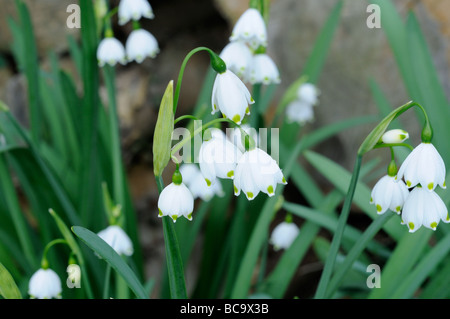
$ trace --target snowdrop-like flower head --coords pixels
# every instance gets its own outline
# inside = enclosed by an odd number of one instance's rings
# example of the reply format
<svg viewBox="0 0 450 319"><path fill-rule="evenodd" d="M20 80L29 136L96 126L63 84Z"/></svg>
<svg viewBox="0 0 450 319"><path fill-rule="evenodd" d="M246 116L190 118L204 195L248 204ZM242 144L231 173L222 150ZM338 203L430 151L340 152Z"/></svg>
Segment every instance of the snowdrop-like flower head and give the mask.
<svg viewBox="0 0 450 319"><path fill-rule="evenodd" d="M370 203L376 205L376 209L378 214L382 214L388 209L399 214L400 213L405 201L409 194L408 189L403 181L395 181L395 176L385 175L376 183L372 191Z"/></svg>
<svg viewBox="0 0 450 319"><path fill-rule="evenodd" d="M242 41L248 44L254 49L256 49L260 46L267 47L267 32L265 23L263 18L258 10L253 8L249 8L242 14L236 23L233 29L231 34L230 41Z"/></svg>
<svg viewBox="0 0 450 319"><path fill-rule="evenodd" d="M278 69L276 65L272 59L268 55L264 53L254 54L250 72L250 77L249 79L251 84L261 83L266 85L275 83L277 84L281 82L280 77Z"/></svg>
<svg viewBox="0 0 450 319"><path fill-rule="evenodd" d="M442 158L434 146L430 143L424 143L422 142L409 154L401 166L396 179L400 179L404 178L408 187L413 187L420 183L424 188L433 191L437 185L444 189L446 188L445 181L446 168Z"/></svg>
<svg viewBox="0 0 450 319"><path fill-rule="evenodd" d="M310 83L304 83L298 88L297 93L298 98L308 104L315 105L318 103L318 97L320 93L316 86L314 84Z"/></svg>
<svg viewBox="0 0 450 319"><path fill-rule="evenodd" d="M250 113L249 105L254 103L249 91L243 82L230 70L226 70L225 72L217 74L213 87L212 96L212 114L220 110L224 116L230 119L236 123L240 124L245 115Z"/></svg>
<svg viewBox="0 0 450 319"><path fill-rule="evenodd" d="M234 179L236 164L242 153L234 144L229 141L221 130L217 129L211 129L211 138L203 142L199 151L199 163L201 172L208 186L211 186L215 181L217 177L222 178Z"/></svg>
<svg viewBox="0 0 450 319"><path fill-rule="evenodd" d="M126 42L126 54L129 62L134 60L138 63L141 63L147 57L155 58L159 51L158 43L155 37L149 32L143 29L138 29L131 32Z"/></svg>
<svg viewBox="0 0 450 319"><path fill-rule="evenodd" d="M131 256L134 251L132 242L129 237L121 227L116 225L111 225L97 234L101 238L117 252L117 254L122 255Z"/></svg>
<svg viewBox="0 0 450 319"><path fill-rule="evenodd" d="M381 140L383 143L388 144L402 143L407 139L409 138L409 133L403 130L399 129L394 129L387 131L382 135Z"/></svg>
<svg viewBox="0 0 450 319"><path fill-rule="evenodd" d="M433 191L429 191L417 185L410 193L403 206L402 219L402 224L406 224L409 228L409 232L414 232L422 226L430 229L435 230L441 219L444 223L450 223L450 220L447 208L441 198Z"/></svg>
<svg viewBox="0 0 450 319"><path fill-rule="evenodd" d="M296 99L290 103L286 108L286 113L287 121L291 123L296 122L303 125L308 122L314 122L314 114L313 105L302 100Z"/></svg>
<svg viewBox="0 0 450 319"><path fill-rule="evenodd" d="M132 19L136 21L143 17L153 19L154 17L153 11L148 1L146 0L121 0L118 9L119 25L123 25Z"/></svg>
<svg viewBox="0 0 450 319"><path fill-rule="evenodd" d="M224 193L221 182L216 180L210 187L206 182L199 168L194 164L184 164L180 166L180 172L183 176L183 180L193 195L194 199L196 198L200 198L205 201L209 201L216 195L220 197L224 196Z"/></svg>
<svg viewBox="0 0 450 319"><path fill-rule="evenodd" d="M175 223L179 216L183 216L189 220L192 220L192 216L194 204L194 200L193 196L191 192L182 181L182 178L180 172L176 170L174 174L172 179L172 183L165 187L161 193L158 200L159 217L170 216Z"/></svg>
<svg viewBox="0 0 450 319"><path fill-rule="evenodd" d="M241 42L230 42L225 46L220 55L220 58L226 62L227 68L243 80L245 81L247 80L252 61L252 53L248 46Z"/></svg>
<svg viewBox="0 0 450 319"><path fill-rule="evenodd" d="M98 64L101 68L106 64L113 66L117 64L117 63L126 64L126 60L125 49L120 41L113 37L107 37L102 40L99 44L97 51L97 56Z"/></svg>
<svg viewBox="0 0 450 319"><path fill-rule="evenodd" d="M44 269L40 268L37 272L35 272L30 279L28 289L28 294L33 298L40 299L44 299L61 298L62 289L60 277L50 268Z"/></svg>
<svg viewBox="0 0 450 319"><path fill-rule="evenodd" d="M283 221L274 228L271 234L270 241L273 245L275 250L284 249L288 249L296 238L300 232L300 231L297 225L291 222Z"/></svg>
<svg viewBox="0 0 450 319"><path fill-rule="evenodd" d="M237 197L242 189L248 200L253 200L258 195L260 191L266 193L270 198L275 194L277 183L286 184L287 183L278 165L274 159L264 151L256 147L245 152L238 161L236 168L234 181L234 192Z"/></svg>

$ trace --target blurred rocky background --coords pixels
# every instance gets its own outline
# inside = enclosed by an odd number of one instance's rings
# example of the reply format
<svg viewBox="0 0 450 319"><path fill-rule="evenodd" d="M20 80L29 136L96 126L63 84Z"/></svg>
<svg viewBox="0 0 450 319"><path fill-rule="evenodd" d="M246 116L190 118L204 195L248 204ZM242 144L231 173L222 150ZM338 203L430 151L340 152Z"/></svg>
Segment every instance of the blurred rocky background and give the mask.
<svg viewBox="0 0 450 319"><path fill-rule="evenodd" d="M157 194L151 167L151 140L161 97L169 80L177 78L180 65L188 51L198 46L206 46L218 52L226 45L233 25L240 15L248 6L248 1L238 0L150 0L155 16L153 20L141 20L142 26L156 36L162 52L154 59L147 59L140 65L133 63L117 68L117 95L120 118L123 150L133 196L142 225L142 240L148 261L147 270L149 274L157 275L161 268L161 258L164 254L162 232L150 230L160 227L155 213ZM410 100L407 95L392 54L382 29L369 29L366 25L368 1L345 0L340 23L318 83L321 92L320 103L316 108L316 121L308 127L312 129L350 117L377 113L368 84L370 77L376 80L393 106L399 106ZM268 51L280 69L282 82L277 91L272 107L288 86L298 78L320 31L337 0L272 0L268 29L269 41ZM48 64L47 57L50 51L56 52L60 58L62 66L70 72L74 67L68 53L67 35L72 34L77 39L79 30L66 28L67 6L76 0L23 0L28 4L33 21L40 56L43 67ZM395 0L395 4L404 18L408 10L413 9L417 14L443 85L450 92L449 70L450 54L449 42L450 38L450 1L434 0ZM6 102L20 118L26 119L25 81L18 72L11 53L11 33L8 27L8 18L16 16L14 0L0 0L0 99ZM322 144L316 150L350 169L361 139L373 126L369 125L347 131ZM209 63L207 55L197 54L189 61L181 92L179 114L183 113L193 107ZM131 24L120 27L115 24L115 35L124 42L131 29ZM411 121L403 122L413 138L417 137L417 124L411 115ZM111 5L118 4L118 0L113 0Z"/></svg>

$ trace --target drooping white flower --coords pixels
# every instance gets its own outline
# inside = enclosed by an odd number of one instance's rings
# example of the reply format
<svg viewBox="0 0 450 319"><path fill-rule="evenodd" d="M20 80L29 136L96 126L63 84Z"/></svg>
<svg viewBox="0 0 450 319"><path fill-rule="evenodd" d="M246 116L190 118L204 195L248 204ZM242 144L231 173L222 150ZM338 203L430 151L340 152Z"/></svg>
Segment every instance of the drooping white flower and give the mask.
<svg viewBox="0 0 450 319"><path fill-rule="evenodd" d="M409 228L409 232L414 232L422 226L435 230L441 219L444 223L450 223L450 220L447 208L441 198L433 191L429 191L424 188L417 186L411 191L404 204L402 214L402 224L406 224Z"/></svg>
<svg viewBox="0 0 450 319"><path fill-rule="evenodd" d="M387 131L382 135L381 140L383 143L387 144L391 144L402 143L407 139L409 138L409 133L401 129L394 129Z"/></svg>
<svg viewBox="0 0 450 319"><path fill-rule="evenodd" d="M237 147L238 147L241 152L245 152L245 148L242 142L241 131L239 128L227 128L227 136L230 141ZM254 140L255 144L255 146L258 146L258 139L259 139L257 131L252 127L248 124L246 123L239 126Z"/></svg>
<svg viewBox="0 0 450 319"><path fill-rule="evenodd" d="M253 58L250 71L250 75L249 79L251 84L261 83L266 85L276 83L276 84L281 82L279 72L277 67L273 60L265 53L258 54L254 54Z"/></svg>
<svg viewBox="0 0 450 319"><path fill-rule="evenodd" d="M376 205L376 209L378 214L382 214L388 209L399 214L400 213L405 201L409 194L408 188L403 181L396 182L394 176L385 175L376 183L372 191L371 196L370 203Z"/></svg>
<svg viewBox="0 0 450 319"><path fill-rule="evenodd" d="M116 225L110 225L105 229L96 234L101 238L117 252L117 254L122 255L131 256L134 251L132 242L129 237L121 227Z"/></svg>
<svg viewBox="0 0 450 319"><path fill-rule="evenodd" d="M178 217L183 216L189 220L192 220L192 216L194 204L194 199L191 191L187 188L185 184L180 181L181 183L173 182L164 188L159 197L158 201L159 217L170 216L175 223Z"/></svg>
<svg viewBox="0 0 450 319"><path fill-rule="evenodd" d="M313 105L304 101L299 99L296 99L287 105L286 109L286 113L287 121L291 123L296 122L300 124L304 124L308 122L313 122L315 117L314 118L314 114Z"/></svg>
<svg viewBox="0 0 450 319"><path fill-rule="evenodd" d="M107 37L102 40L99 44L96 55L97 55L98 64L101 68L106 64L113 66L117 64L117 63L126 64L126 58L125 49L120 41L113 37Z"/></svg>
<svg viewBox="0 0 450 319"><path fill-rule="evenodd" d="M151 19L155 18L151 6L147 0L121 0L118 7L118 12L119 22L118 20L119 25L123 25L132 19L136 21L143 17Z"/></svg>
<svg viewBox="0 0 450 319"><path fill-rule="evenodd" d="M220 110L226 117L234 121L235 123L240 124L245 115L250 113L249 105L254 103L249 91L243 82L230 70L227 70L223 73L218 73L213 86L212 97L212 114Z"/></svg>
<svg viewBox="0 0 450 319"><path fill-rule="evenodd" d="M32 299L49 299L56 298L60 299L62 291L61 281L59 277L56 272L49 268L45 269L41 268L31 276L28 287L28 293Z"/></svg>
<svg viewBox="0 0 450 319"><path fill-rule="evenodd" d="M222 185L217 179L211 186L208 186L200 170L196 164L192 164L188 163L180 166L180 173L182 174L184 183L185 183L195 198L200 198L205 201L209 201L216 195L220 197L224 196Z"/></svg>
<svg viewBox="0 0 450 319"><path fill-rule="evenodd" d="M270 241L273 246L275 250L284 249L288 249L297 237L300 231L297 225L291 222L283 221L274 228L271 234Z"/></svg>
<svg viewBox="0 0 450 319"><path fill-rule="evenodd" d="M252 59L252 55L251 51L248 46L241 42L230 42L225 46L220 54L220 58L226 63L228 69L230 70L244 81L247 81L249 71L251 67Z"/></svg>
<svg viewBox="0 0 450 319"><path fill-rule="evenodd" d="M442 158L434 146L430 143L424 143L422 142L410 153L402 164L398 172L397 179L401 179L404 177L407 187L413 187L420 183L422 186L430 191L433 191L437 185L445 189L446 188L445 181L446 170L444 162Z"/></svg>
<svg viewBox="0 0 450 319"><path fill-rule="evenodd" d="M314 84L310 83L302 83L304 84L300 85L297 91L297 97L302 101L308 104L312 105L316 105L318 102L318 97L320 94L319 90L317 88Z"/></svg>
<svg viewBox="0 0 450 319"><path fill-rule="evenodd" d="M263 18L258 10L253 8L249 8L242 14L235 24L231 34L230 41L242 41L248 44L254 49L256 49L260 46L267 47L267 31L265 23Z"/></svg>
<svg viewBox="0 0 450 319"><path fill-rule="evenodd" d="M270 198L274 195L278 183L287 184L287 183L276 161L268 154L264 151L256 147L245 152L238 161L235 172L235 177L233 181L234 185L234 192L237 197L242 189L248 200L253 200L258 195L260 191L266 193Z"/></svg>
<svg viewBox="0 0 450 319"><path fill-rule="evenodd" d="M147 57L155 58L159 51L158 43L155 37L149 32L143 29L138 29L132 31L127 39L126 44L126 52L127 58L129 62L134 60L138 63L140 63Z"/></svg>
<svg viewBox="0 0 450 319"><path fill-rule="evenodd" d="M211 129L211 138L203 142L199 151L199 164L201 172L208 186L210 186L215 182L216 178L223 178L234 179L236 164L242 153L234 144L229 141L221 130L217 129Z"/></svg>

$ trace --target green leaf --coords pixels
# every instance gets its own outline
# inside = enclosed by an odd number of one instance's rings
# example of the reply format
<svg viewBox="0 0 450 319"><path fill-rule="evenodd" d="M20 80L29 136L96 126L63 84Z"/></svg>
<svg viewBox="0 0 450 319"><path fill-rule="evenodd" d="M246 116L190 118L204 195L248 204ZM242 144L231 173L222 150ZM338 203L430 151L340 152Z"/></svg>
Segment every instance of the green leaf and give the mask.
<svg viewBox="0 0 450 319"><path fill-rule="evenodd" d="M1 295L6 299L22 299L22 296L14 280L11 275L1 262L0 263L0 295Z"/></svg>
<svg viewBox="0 0 450 319"><path fill-rule="evenodd" d="M118 254L103 240L99 236L87 229L80 226L73 226L72 230L78 238L79 238L90 248L108 263L117 273L121 275L129 287L139 299L148 299L148 296L144 288L132 270Z"/></svg>
<svg viewBox="0 0 450 319"><path fill-rule="evenodd" d="M170 159L172 140L172 134L174 126L173 99L173 81L170 81L163 96L160 106L154 133L153 146L153 163L155 176L160 176L167 165Z"/></svg>

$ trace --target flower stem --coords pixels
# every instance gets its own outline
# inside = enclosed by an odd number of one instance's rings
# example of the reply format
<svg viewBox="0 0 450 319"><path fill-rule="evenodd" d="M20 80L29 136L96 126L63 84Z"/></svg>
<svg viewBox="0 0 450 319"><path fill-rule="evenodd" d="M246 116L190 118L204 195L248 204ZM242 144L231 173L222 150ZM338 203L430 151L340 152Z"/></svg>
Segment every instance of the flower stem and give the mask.
<svg viewBox="0 0 450 319"><path fill-rule="evenodd" d="M324 269L321 276L317 290L315 295L315 299L321 299L325 298L328 286L334 266L344 231L350 211L351 206L356 187L361 166L362 159L362 155L358 154L357 157L347 194L344 203L339 219L335 234L334 234L329 253L325 263Z"/></svg>
<svg viewBox="0 0 450 319"><path fill-rule="evenodd" d="M163 216L162 219L163 225L166 256L166 261L168 270L170 293L172 299L186 299L187 297L184 274L183 264L176 232L173 223L168 216ZM161 176L155 176L159 194L164 188L164 184Z"/></svg>
<svg viewBox="0 0 450 319"><path fill-rule="evenodd" d="M181 88L182 80L187 63L192 56L196 53L200 51L206 51L209 53L211 61L212 62L218 58L221 62L221 60L212 50L206 47L197 47L188 53L183 61L178 78L176 87L174 95L173 106L173 113L176 114L176 111L179 99L180 92Z"/></svg>
<svg viewBox="0 0 450 319"><path fill-rule="evenodd" d="M45 247L43 253L43 255L41 263L41 268L46 269L48 269L49 265L48 267L47 254L49 249L56 244L67 244L68 246L68 242L64 239L57 239L50 241Z"/></svg>

